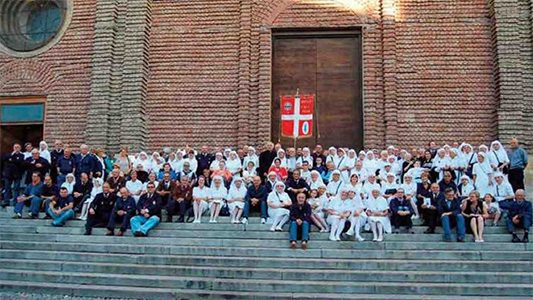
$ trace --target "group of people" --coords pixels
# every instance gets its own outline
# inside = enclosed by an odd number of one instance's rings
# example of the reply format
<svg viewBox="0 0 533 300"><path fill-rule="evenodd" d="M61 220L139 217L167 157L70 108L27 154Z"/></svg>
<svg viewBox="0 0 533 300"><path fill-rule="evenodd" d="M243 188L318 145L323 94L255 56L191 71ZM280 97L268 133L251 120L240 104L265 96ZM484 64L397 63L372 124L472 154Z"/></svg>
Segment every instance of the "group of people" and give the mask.
<svg viewBox="0 0 533 300"><path fill-rule="evenodd" d="M22 218L24 206L29 206L29 218L37 218L43 210L54 226L63 226L68 220L76 218L86 221L85 234L90 235L94 227L106 227L109 235L115 235L115 225L120 224L117 235L122 236L130 227L134 236L144 236L162 220L199 223L206 214L210 223L217 223L219 215L229 215L232 223L247 223L252 210L260 213L261 223L271 224L270 231L282 231L285 224L289 223L291 247L296 247L298 239L302 240L302 248L306 248L311 226L315 226L322 232L329 232L329 240L340 241L343 235L354 236L359 241L364 241L361 231L371 231L375 242L383 241L385 233L399 233L401 227L412 234L412 220L421 218L427 227L425 234L433 234L438 225L442 226L445 241L451 241L451 229L456 227L457 241L463 242L467 231L473 234L475 242L483 242L483 231L486 219L493 219L492 226L504 218L514 242L529 242L528 233L532 218L531 203L524 198L524 171L528 163L527 152L512 138L508 152L499 141L493 141L489 147L482 145L476 149L467 143L446 145L439 149L433 141L425 148L401 149L391 146L384 150L356 151L352 149L330 147L326 151L318 144L312 152L308 147L282 149L280 144L267 143L259 155L253 147L245 146L238 150L222 149L213 155L206 146L197 151L189 147L172 152L168 147L149 156L144 151L131 156L125 147L117 154L81 145L78 155L60 141L56 141L51 151L43 140L37 149L30 143L14 145L13 150L2 158L3 207L14 205L14 218ZM521 239L516 232L521 228L525 231Z"/></svg>

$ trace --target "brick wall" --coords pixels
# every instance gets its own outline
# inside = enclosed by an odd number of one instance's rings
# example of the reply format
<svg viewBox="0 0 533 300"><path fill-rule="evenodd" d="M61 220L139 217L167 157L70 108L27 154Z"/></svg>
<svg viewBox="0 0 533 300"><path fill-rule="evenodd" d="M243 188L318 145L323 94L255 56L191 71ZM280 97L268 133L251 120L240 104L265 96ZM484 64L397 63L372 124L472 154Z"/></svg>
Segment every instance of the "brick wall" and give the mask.
<svg viewBox="0 0 533 300"><path fill-rule="evenodd" d="M488 143L498 136L505 140L517 134L532 149L533 135L529 129L533 121L533 0L415 1L411 0L243 0L96 0L92 1L75 1L73 20L63 39L47 53L31 59L14 59L0 54L0 96L27 95L47 95L46 138L59 137L70 143L78 143L86 140L92 145L115 149L122 145L158 150L165 146L181 147L187 144L197 146L206 143L216 146L259 145L270 139L271 83L271 28L337 28L360 27L363 31L364 141L367 148L396 144L403 147L424 145L430 140L446 142L469 140L475 144Z"/></svg>

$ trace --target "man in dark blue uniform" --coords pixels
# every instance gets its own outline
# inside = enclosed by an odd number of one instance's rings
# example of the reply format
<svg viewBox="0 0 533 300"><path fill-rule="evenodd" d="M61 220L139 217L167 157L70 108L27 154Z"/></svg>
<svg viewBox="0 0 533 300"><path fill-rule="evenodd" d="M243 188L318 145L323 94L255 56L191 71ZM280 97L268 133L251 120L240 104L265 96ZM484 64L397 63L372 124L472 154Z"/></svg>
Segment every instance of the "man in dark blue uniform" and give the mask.
<svg viewBox="0 0 533 300"><path fill-rule="evenodd" d="M24 155L21 151L21 145L17 143L13 145L13 151L5 156L3 160L3 172L4 190L2 207L9 206L11 200L13 205L15 201L18 197L20 190L20 185L22 177L23 172L23 168L22 164L24 160Z"/></svg>

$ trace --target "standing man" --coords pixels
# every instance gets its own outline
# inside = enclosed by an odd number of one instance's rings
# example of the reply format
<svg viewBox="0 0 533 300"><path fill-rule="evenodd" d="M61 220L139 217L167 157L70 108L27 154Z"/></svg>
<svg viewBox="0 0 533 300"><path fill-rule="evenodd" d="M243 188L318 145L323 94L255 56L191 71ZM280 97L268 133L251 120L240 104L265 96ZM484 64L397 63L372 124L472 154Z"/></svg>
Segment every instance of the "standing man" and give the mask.
<svg viewBox="0 0 533 300"><path fill-rule="evenodd" d="M259 157L259 174L262 178L266 178L267 174L268 171L277 155L274 148L274 144L272 142L268 142L265 147L265 151L262 152Z"/></svg>
<svg viewBox="0 0 533 300"><path fill-rule="evenodd" d="M57 179L56 177L57 186L60 187L64 183L66 179L66 175L71 174L69 173L75 174L76 170L76 165L77 165L75 156L71 154L71 149L67 147L64 150L62 155L58 157L55 165L51 166L56 169Z"/></svg>
<svg viewBox="0 0 533 300"><path fill-rule="evenodd" d="M91 179L93 178L93 174L97 168L96 163L94 156L89 153L89 148L87 145L83 144L80 147L80 153L78 156L78 165L76 169L76 179L79 180L80 178L81 173L86 173L89 177Z"/></svg>
<svg viewBox="0 0 533 300"><path fill-rule="evenodd" d="M45 174L49 171L49 166L50 168L49 162L45 159L41 157L38 149L33 149L31 153L31 157L26 158L23 164L27 171L26 184L30 184L32 181L33 175L36 171L40 176L41 182L44 178Z"/></svg>
<svg viewBox="0 0 533 300"><path fill-rule="evenodd" d="M53 183L57 183L57 174L58 176L57 167L57 162L60 157L64 156L64 153L63 144L60 140L56 140L54 144L54 148L55 148L51 153L51 163L50 161L51 168L50 172Z"/></svg>
<svg viewBox="0 0 533 300"><path fill-rule="evenodd" d="M209 168L211 163L214 159L213 155L209 153L209 149L208 146L202 146L201 151L196 157L197 163L198 161L198 166L196 171L198 176L202 175L204 170Z"/></svg>
<svg viewBox="0 0 533 300"><path fill-rule="evenodd" d="M15 201L18 198L20 190L20 185L22 177L23 172L23 168L22 164L24 160L24 155L21 151L21 145L16 142L13 146L13 152L5 156L3 162L4 167L3 172L4 190L2 207L4 208L9 205L13 199L13 206Z"/></svg>
<svg viewBox="0 0 533 300"><path fill-rule="evenodd" d="M109 222L111 214L115 206L116 200L116 194L111 192L110 185L106 182L103 186L103 192L96 195L93 201L91 202L85 228L85 235L92 235L92 227L100 227L107 226Z"/></svg>
<svg viewBox="0 0 533 300"><path fill-rule="evenodd" d="M509 175L509 180L515 192L519 189L524 189L524 171L528 164L528 154L524 149L520 147L517 139L514 138L510 140L511 149L508 154L510 160Z"/></svg>
<svg viewBox="0 0 533 300"><path fill-rule="evenodd" d="M444 235L444 240L447 242L451 242L451 228L456 227L457 233L457 241L461 243L464 242L465 233L466 233L465 221L463 216L461 213L461 209L459 200L455 196L455 191L451 188L447 188L444 192L445 199L439 203L438 207L438 211L441 216L441 224L443 229Z"/></svg>

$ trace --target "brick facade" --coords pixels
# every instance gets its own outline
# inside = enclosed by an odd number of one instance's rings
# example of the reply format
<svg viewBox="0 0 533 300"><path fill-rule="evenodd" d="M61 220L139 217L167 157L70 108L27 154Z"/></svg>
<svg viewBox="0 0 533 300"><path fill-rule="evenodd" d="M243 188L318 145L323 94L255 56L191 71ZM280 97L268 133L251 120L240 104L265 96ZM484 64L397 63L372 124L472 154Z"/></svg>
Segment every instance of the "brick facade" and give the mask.
<svg viewBox="0 0 533 300"><path fill-rule="evenodd" d="M518 136L529 149L533 149L533 132L529 129L533 119L533 0L416 1L412 0L163 0L75 0L73 19L62 40L49 51L34 58L16 59L0 54L0 96L45 95L47 99L45 139L58 137L75 146L81 142L113 149L123 145L154 150L164 147L197 146L206 143L216 146L258 145L270 139L272 28L363 28L363 49L364 140L366 148L395 144L404 147L425 145L430 139L447 143L466 140L476 144L487 143L498 137L506 141L512 136Z"/></svg>

